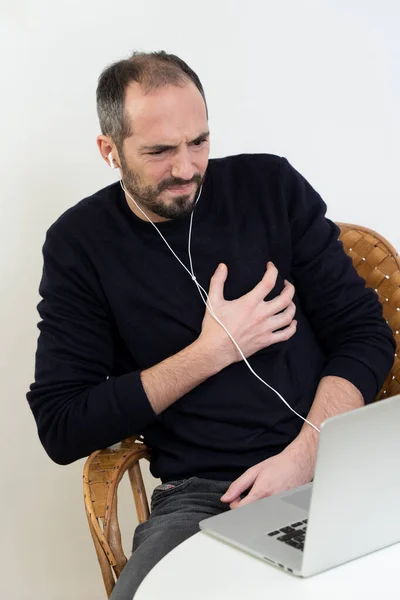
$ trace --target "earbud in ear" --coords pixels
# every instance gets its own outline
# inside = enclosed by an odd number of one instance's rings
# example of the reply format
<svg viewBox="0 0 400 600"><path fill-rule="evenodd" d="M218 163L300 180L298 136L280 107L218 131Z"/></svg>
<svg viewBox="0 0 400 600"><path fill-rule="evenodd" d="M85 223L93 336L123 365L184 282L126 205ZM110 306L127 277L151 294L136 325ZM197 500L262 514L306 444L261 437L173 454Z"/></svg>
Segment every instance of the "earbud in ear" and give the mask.
<svg viewBox="0 0 400 600"><path fill-rule="evenodd" d="M108 155L109 164L112 169L116 169L117 167L114 162L112 154L112 152L111 151Z"/></svg>

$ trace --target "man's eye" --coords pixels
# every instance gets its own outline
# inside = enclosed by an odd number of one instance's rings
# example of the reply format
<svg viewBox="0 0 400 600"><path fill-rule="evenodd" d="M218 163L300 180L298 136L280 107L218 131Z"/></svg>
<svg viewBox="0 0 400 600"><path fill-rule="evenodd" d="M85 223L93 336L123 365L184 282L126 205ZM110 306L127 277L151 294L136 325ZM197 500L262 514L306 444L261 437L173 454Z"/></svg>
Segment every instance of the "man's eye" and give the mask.
<svg viewBox="0 0 400 600"><path fill-rule="evenodd" d="M197 140L192 143L193 146L198 147L202 145L203 143L207 141L207 138L202 138L204 139ZM168 149L164 149L162 150L149 152L148 154L154 156L160 155L168 151L166 150Z"/></svg>

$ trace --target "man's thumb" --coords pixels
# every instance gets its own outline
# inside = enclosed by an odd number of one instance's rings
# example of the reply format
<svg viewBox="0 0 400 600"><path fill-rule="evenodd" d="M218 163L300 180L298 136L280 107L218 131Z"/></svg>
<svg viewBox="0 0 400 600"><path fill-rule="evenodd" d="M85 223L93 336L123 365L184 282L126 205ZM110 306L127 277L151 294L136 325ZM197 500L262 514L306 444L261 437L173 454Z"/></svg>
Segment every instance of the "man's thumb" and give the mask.
<svg viewBox="0 0 400 600"><path fill-rule="evenodd" d="M227 267L224 263L220 263L210 281L209 292L210 299L224 299L224 286L227 276L228 271Z"/></svg>

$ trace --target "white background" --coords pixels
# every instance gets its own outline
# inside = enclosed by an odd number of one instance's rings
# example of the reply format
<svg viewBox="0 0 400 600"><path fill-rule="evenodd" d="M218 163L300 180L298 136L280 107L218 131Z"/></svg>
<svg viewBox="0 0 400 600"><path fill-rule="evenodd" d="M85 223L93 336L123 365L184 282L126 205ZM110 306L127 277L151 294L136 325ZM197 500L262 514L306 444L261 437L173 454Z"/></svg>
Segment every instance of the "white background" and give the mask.
<svg viewBox="0 0 400 600"><path fill-rule="evenodd" d="M33 376L39 282L42 268L41 248L47 228L67 208L112 181L115 175L101 160L95 144L98 127L95 109L95 90L98 75L106 65L136 50L164 49L181 56L198 73L204 85L209 106L213 156L247 152L268 152L283 155L310 181L327 202L331 219L362 224L375 229L400 248L399 208L400 118L400 6L397 0L245 0L207 0L97 1L0 0L0 106L1 232L0 236L1 296L1 445L0 536L1 596L10 600L93 600L106 597L83 511L81 480L83 460L64 468L51 463L40 445L25 395ZM125 545L128 552L135 521L132 504L127 494L123 501Z"/></svg>

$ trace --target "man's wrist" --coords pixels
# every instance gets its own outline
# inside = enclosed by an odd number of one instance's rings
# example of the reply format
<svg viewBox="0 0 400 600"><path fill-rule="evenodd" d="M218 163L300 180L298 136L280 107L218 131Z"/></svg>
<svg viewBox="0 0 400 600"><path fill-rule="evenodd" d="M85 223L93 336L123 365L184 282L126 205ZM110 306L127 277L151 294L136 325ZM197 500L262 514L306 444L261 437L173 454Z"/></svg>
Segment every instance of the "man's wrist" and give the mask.
<svg viewBox="0 0 400 600"><path fill-rule="evenodd" d="M208 379L223 369L227 364L221 353L216 352L202 339L198 339L176 354L151 367L142 371L140 376L144 391L155 413L160 414L177 400Z"/></svg>
<svg viewBox="0 0 400 600"><path fill-rule="evenodd" d="M218 373L233 362L231 354L225 350L217 346L213 346L209 341L200 335L192 345L193 349L198 352L203 363L208 365L210 372L210 376L216 375Z"/></svg>
<svg viewBox="0 0 400 600"><path fill-rule="evenodd" d="M320 381L313 404L306 418L317 427L321 427L321 423L327 418L359 407L363 405L363 399L361 394L357 388L348 381L342 378L333 376L325 376ZM310 470L314 473L316 462L317 452L319 440L319 433L307 423L305 423L297 437L287 447L284 452L288 454L306 470Z"/></svg>
<svg viewBox="0 0 400 600"><path fill-rule="evenodd" d="M310 432L310 437L301 434L290 444L282 452L291 458L289 459L296 463L302 472L309 475L310 481L314 475L318 444L318 433L313 431L314 432Z"/></svg>

